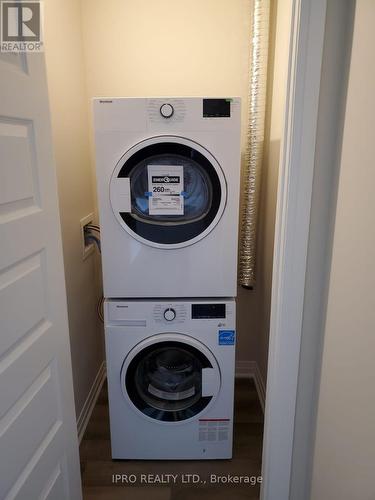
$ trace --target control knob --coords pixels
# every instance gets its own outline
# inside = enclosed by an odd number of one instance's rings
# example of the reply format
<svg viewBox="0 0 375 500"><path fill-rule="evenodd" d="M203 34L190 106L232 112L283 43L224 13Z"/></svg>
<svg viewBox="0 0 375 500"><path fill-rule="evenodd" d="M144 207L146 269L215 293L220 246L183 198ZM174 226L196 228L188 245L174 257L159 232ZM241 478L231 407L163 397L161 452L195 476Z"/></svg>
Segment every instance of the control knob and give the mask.
<svg viewBox="0 0 375 500"><path fill-rule="evenodd" d="M172 308L169 308L164 311L164 316L165 320L169 321L173 321L175 319L176 315L176 311Z"/></svg>
<svg viewBox="0 0 375 500"><path fill-rule="evenodd" d="M172 105L168 103L165 103L161 105L160 110L161 115L165 118L171 118L174 113L174 109Z"/></svg>

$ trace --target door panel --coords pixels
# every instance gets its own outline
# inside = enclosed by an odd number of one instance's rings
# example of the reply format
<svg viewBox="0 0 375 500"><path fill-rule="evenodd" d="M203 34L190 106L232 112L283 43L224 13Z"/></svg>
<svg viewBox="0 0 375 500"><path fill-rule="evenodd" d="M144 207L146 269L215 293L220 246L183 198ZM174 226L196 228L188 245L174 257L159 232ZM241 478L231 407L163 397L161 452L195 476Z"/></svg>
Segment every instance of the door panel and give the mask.
<svg viewBox="0 0 375 500"><path fill-rule="evenodd" d="M133 405L147 417L164 422L179 422L194 417L203 411L218 394L220 386L220 374L217 363L212 354L199 343L192 345L181 337L181 340L163 340L164 335L155 336L155 341L142 347L138 346L130 352L125 361L122 371L122 378L123 390Z"/></svg>
<svg viewBox="0 0 375 500"><path fill-rule="evenodd" d="M65 291L55 173L52 150L46 80L43 54L0 54L0 76L2 83L0 113L0 154L2 161L0 176L0 308L1 324L0 347L0 497L6 499L55 498L79 500L81 496L77 435L74 406Z"/></svg>

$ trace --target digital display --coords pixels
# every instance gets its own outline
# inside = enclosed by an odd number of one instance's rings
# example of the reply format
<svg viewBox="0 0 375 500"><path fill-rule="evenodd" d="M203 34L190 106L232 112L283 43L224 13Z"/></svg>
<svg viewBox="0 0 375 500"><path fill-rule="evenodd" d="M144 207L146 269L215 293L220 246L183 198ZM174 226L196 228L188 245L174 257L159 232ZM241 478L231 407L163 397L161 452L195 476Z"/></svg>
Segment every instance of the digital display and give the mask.
<svg viewBox="0 0 375 500"><path fill-rule="evenodd" d="M226 318L226 304L192 304L192 319L207 319Z"/></svg>
<svg viewBox="0 0 375 500"><path fill-rule="evenodd" d="M210 117L218 118L223 117L230 117L230 109L231 99L217 99L207 98L203 100L203 117L207 118Z"/></svg>

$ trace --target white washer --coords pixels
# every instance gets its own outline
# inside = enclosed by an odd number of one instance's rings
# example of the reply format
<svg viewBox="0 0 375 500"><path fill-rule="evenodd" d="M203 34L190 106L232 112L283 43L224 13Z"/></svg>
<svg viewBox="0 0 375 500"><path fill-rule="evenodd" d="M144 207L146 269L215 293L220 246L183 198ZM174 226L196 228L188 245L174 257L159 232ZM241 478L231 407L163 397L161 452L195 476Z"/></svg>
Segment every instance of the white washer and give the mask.
<svg viewBox="0 0 375 500"><path fill-rule="evenodd" d="M236 297L238 220L240 165L240 99L172 98L107 98L94 100L96 160L101 230L104 291L105 297L117 298L128 297Z"/></svg>
<svg viewBox="0 0 375 500"><path fill-rule="evenodd" d="M235 302L231 300L197 301L125 301L107 300L105 304L105 329L112 455L113 459L229 459L232 455L235 348Z"/></svg>

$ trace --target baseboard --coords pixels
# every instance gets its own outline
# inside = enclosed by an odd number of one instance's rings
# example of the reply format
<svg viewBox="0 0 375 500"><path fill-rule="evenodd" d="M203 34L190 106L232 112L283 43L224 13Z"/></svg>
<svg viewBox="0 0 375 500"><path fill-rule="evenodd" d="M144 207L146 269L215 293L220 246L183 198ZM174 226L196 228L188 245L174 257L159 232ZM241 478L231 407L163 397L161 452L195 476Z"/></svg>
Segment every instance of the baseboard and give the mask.
<svg viewBox="0 0 375 500"><path fill-rule="evenodd" d="M104 382L106 378L106 366L104 360L98 371L94 381L79 416L78 415L77 423L78 439L80 444L82 439L93 410L96 403Z"/></svg>
<svg viewBox="0 0 375 500"><path fill-rule="evenodd" d="M235 374L237 378L253 378L254 382L263 412L264 412L265 406L266 386L256 361L236 361L236 370Z"/></svg>

